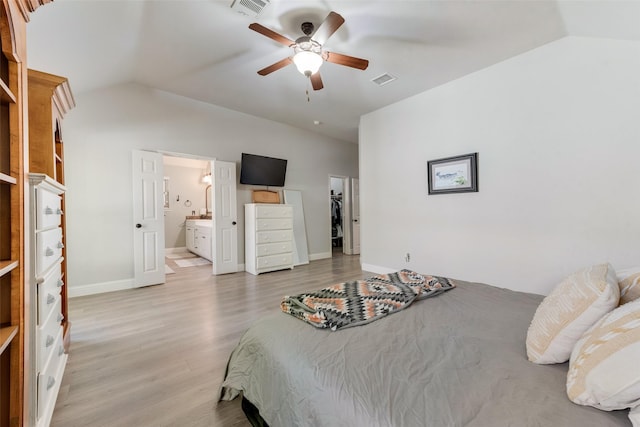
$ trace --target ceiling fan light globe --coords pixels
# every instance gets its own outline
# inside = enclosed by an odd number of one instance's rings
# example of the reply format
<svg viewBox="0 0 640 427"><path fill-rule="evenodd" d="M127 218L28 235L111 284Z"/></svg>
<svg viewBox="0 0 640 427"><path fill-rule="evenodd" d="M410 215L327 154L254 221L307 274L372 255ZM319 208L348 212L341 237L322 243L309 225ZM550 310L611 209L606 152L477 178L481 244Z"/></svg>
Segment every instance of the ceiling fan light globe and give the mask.
<svg viewBox="0 0 640 427"><path fill-rule="evenodd" d="M300 73L308 77L316 73L317 73L323 62L322 56L314 52L306 51L301 51L296 53L293 57L293 61L297 68Z"/></svg>

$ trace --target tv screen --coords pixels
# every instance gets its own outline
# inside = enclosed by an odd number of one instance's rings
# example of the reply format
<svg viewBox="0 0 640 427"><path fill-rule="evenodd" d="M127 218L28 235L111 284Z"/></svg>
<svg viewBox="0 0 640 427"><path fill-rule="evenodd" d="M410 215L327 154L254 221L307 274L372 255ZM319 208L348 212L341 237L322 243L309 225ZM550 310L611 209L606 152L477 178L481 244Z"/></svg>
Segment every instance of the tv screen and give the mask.
<svg viewBox="0 0 640 427"><path fill-rule="evenodd" d="M272 186L283 187L285 182L285 176L286 172L287 160L244 153L242 153L241 163L240 182L242 184Z"/></svg>

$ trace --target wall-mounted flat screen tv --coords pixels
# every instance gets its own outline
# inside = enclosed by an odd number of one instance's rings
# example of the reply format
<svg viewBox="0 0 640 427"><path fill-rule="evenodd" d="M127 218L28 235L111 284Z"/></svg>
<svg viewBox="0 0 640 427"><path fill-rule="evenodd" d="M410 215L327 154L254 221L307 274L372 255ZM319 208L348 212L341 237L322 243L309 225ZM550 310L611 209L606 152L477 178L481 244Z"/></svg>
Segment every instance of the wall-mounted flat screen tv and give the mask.
<svg viewBox="0 0 640 427"><path fill-rule="evenodd" d="M286 169L288 160L251 154L242 153L240 179L240 184L283 187L285 182Z"/></svg>

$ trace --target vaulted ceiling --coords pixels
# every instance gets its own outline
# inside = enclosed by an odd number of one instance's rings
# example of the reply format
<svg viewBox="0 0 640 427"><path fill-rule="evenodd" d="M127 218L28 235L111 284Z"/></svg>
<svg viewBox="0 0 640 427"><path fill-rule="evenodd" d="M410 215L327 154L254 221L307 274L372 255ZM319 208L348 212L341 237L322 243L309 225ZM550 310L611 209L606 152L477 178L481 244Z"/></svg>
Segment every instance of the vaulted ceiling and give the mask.
<svg viewBox="0 0 640 427"><path fill-rule="evenodd" d="M321 133L343 141L357 143L357 127L361 115L468 74L568 35L613 38L640 42L640 1L594 0L569 1L483 0L456 1L408 0L272 0L257 19L242 15L231 8L232 0L122 0L58 0L33 12L28 28L28 63L30 68L68 77L75 95L118 84L133 82L219 106ZM301 35L300 24L307 20L318 26L331 10L340 14L347 20L326 43L325 48L331 51L368 59L371 64L363 71L325 62L320 69L325 89L313 92L307 80L292 64L267 76L259 76L256 71L292 54L291 49L248 29L250 22L257 22L294 40ZM371 81L386 73L398 79L381 87Z"/></svg>

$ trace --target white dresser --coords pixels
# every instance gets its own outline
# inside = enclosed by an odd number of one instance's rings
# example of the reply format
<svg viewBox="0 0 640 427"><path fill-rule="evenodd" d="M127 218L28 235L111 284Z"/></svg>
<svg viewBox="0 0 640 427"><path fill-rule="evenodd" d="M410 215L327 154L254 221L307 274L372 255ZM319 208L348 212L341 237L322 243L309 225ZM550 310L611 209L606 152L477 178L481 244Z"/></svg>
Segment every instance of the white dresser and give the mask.
<svg viewBox="0 0 640 427"><path fill-rule="evenodd" d="M32 407L37 409L31 415L38 427L49 426L67 359L63 343L63 322L61 289L65 285L61 270L63 242L62 223L62 195L65 191L65 187L44 174L29 174L30 186L30 248L31 260L30 282L31 304L30 315L31 323L30 344L31 364L30 368Z"/></svg>
<svg viewBox="0 0 640 427"><path fill-rule="evenodd" d="M255 275L266 272L293 268L293 206L280 204L245 204L245 267L246 271Z"/></svg>

